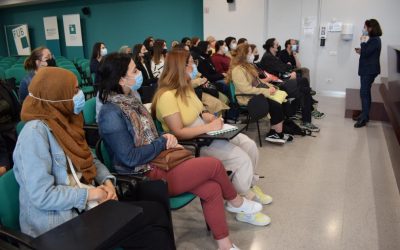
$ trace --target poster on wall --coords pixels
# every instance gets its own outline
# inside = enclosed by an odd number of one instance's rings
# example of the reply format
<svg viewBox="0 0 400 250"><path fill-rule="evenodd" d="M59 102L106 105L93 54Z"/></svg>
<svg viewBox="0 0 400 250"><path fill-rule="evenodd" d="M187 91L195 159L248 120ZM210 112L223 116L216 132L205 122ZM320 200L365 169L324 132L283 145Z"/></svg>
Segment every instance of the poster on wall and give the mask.
<svg viewBox="0 0 400 250"><path fill-rule="evenodd" d="M43 19L45 32L45 36L46 40L59 40L59 33L58 28L57 17L55 16L51 16L49 17L44 17Z"/></svg>
<svg viewBox="0 0 400 250"><path fill-rule="evenodd" d="M65 36L66 46L83 46L82 39L81 30L80 19L80 15L78 14L73 14L71 15L63 15L64 32Z"/></svg>
<svg viewBox="0 0 400 250"><path fill-rule="evenodd" d="M30 39L29 38L28 26L25 24L18 24L14 25L6 25L5 28L6 39L7 43L8 53L11 56L19 55L18 56L30 55L31 51Z"/></svg>
<svg viewBox="0 0 400 250"><path fill-rule="evenodd" d="M53 55L57 56L61 55L58 26L57 17L55 16L51 16L49 17L44 17L43 19L44 27L46 42L47 47L49 48Z"/></svg>

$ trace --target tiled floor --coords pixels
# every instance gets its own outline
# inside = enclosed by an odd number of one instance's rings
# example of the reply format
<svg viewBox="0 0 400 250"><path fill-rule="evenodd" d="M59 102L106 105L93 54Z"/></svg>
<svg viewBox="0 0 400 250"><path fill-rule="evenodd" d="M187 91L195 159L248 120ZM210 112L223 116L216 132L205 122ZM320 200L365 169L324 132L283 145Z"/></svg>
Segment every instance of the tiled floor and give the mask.
<svg viewBox="0 0 400 250"><path fill-rule="evenodd" d="M265 143L260 150L261 161L258 167L258 173L265 176L258 184L275 199L272 205L265 206L264 212L272 217L272 223L266 227L257 227L235 221L232 214L227 213L231 239L242 249L262 250L267 249L289 250L296 249L319 250L326 249L339 250L400 249L400 199L382 127L388 125L371 121L367 128L353 129L353 121L344 118L344 98L319 97L320 102L319 109L328 115L322 120L314 122L321 127L321 132L315 137L296 138L293 143L282 146L277 146ZM216 245L211 237L207 233L198 198L197 200L186 207L173 213L174 226L178 249L217 249ZM255 129L253 125L249 135L256 140Z"/></svg>

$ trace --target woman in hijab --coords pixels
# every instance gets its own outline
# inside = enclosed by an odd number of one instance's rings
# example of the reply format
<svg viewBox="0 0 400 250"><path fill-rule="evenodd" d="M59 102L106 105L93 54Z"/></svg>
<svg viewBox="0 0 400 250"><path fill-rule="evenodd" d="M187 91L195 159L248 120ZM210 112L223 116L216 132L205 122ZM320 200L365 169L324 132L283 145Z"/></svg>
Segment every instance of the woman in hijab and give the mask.
<svg viewBox="0 0 400 250"><path fill-rule="evenodd" d="M14 171L16 179L20 187L19 195L20 201L20 224L22 232L34 237L38 236L77 216L77 210L86 210L94 203L100 204L108 200L118 200L114 187L115 179L109 172L106 167L93 157L84 136L82 111L85 101L83 92L79 89L77 80L73 73L64 69L47 67L39 70L33 79L29 87L29 93L22 107L21 118L26 123L18 139L14 154ZM173 246L168 229L169 222L167 213L161 209L160 205L142 202L143 211L148 211L137 216L124 227L124 233L117 231L104 244L105 250L119 245L125 249L133 249L144 244L151 249L164 249ZM86 185L94 185L84 187L82 183ZM159 240L153 242L154 237ZM95 183L101 184L95 187Z"/></svg>

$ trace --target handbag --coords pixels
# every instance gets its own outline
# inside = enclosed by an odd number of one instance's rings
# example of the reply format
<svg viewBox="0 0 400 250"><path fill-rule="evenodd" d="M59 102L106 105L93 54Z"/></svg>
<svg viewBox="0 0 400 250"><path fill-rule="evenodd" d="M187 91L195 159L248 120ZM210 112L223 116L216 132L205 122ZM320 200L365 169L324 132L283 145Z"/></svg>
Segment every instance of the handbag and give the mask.
<svg viewBox="0 0 400 250"><path fill-rule="evenodd" d="M91 189L96 187L94 186L81 183L79 179L72 163L71 159L67 156L68 165L69 165L72 175L75 181L77 186L80 188ZM84 210L87 211L99 205L99 202L95 201L87 201L86 206Z"/></svg>
<svg viewBox="0 0 400 250"><path fill-rule="evenodd" d="M186 149L182 148L171 148L161 152L155 159L150 162L150 164L167 171L175 167L181 163L187 160L194 158L192 152Z"/></svg>
<svg viewBox="0 0 400 250"><path fill-rule="evenodd" d="M215 97L215 98L219 98L219 93L217 87L213 84L209 82L207 85L208 86L202 85L202 91L205 93L207 93Z"/></svg>

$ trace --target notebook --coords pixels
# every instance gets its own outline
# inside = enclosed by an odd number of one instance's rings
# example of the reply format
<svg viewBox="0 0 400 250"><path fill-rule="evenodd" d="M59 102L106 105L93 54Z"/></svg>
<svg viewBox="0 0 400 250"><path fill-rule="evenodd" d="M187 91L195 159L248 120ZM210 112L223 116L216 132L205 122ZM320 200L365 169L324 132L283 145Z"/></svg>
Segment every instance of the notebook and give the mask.
<svg viewBox="0 0 400 250"><path fill-rule="evenodd" d="M238 127L228 124L224 124L222 129L220 130L212 131L206 133L209 135L217 135L233 131L238 129Z"/></svg>

